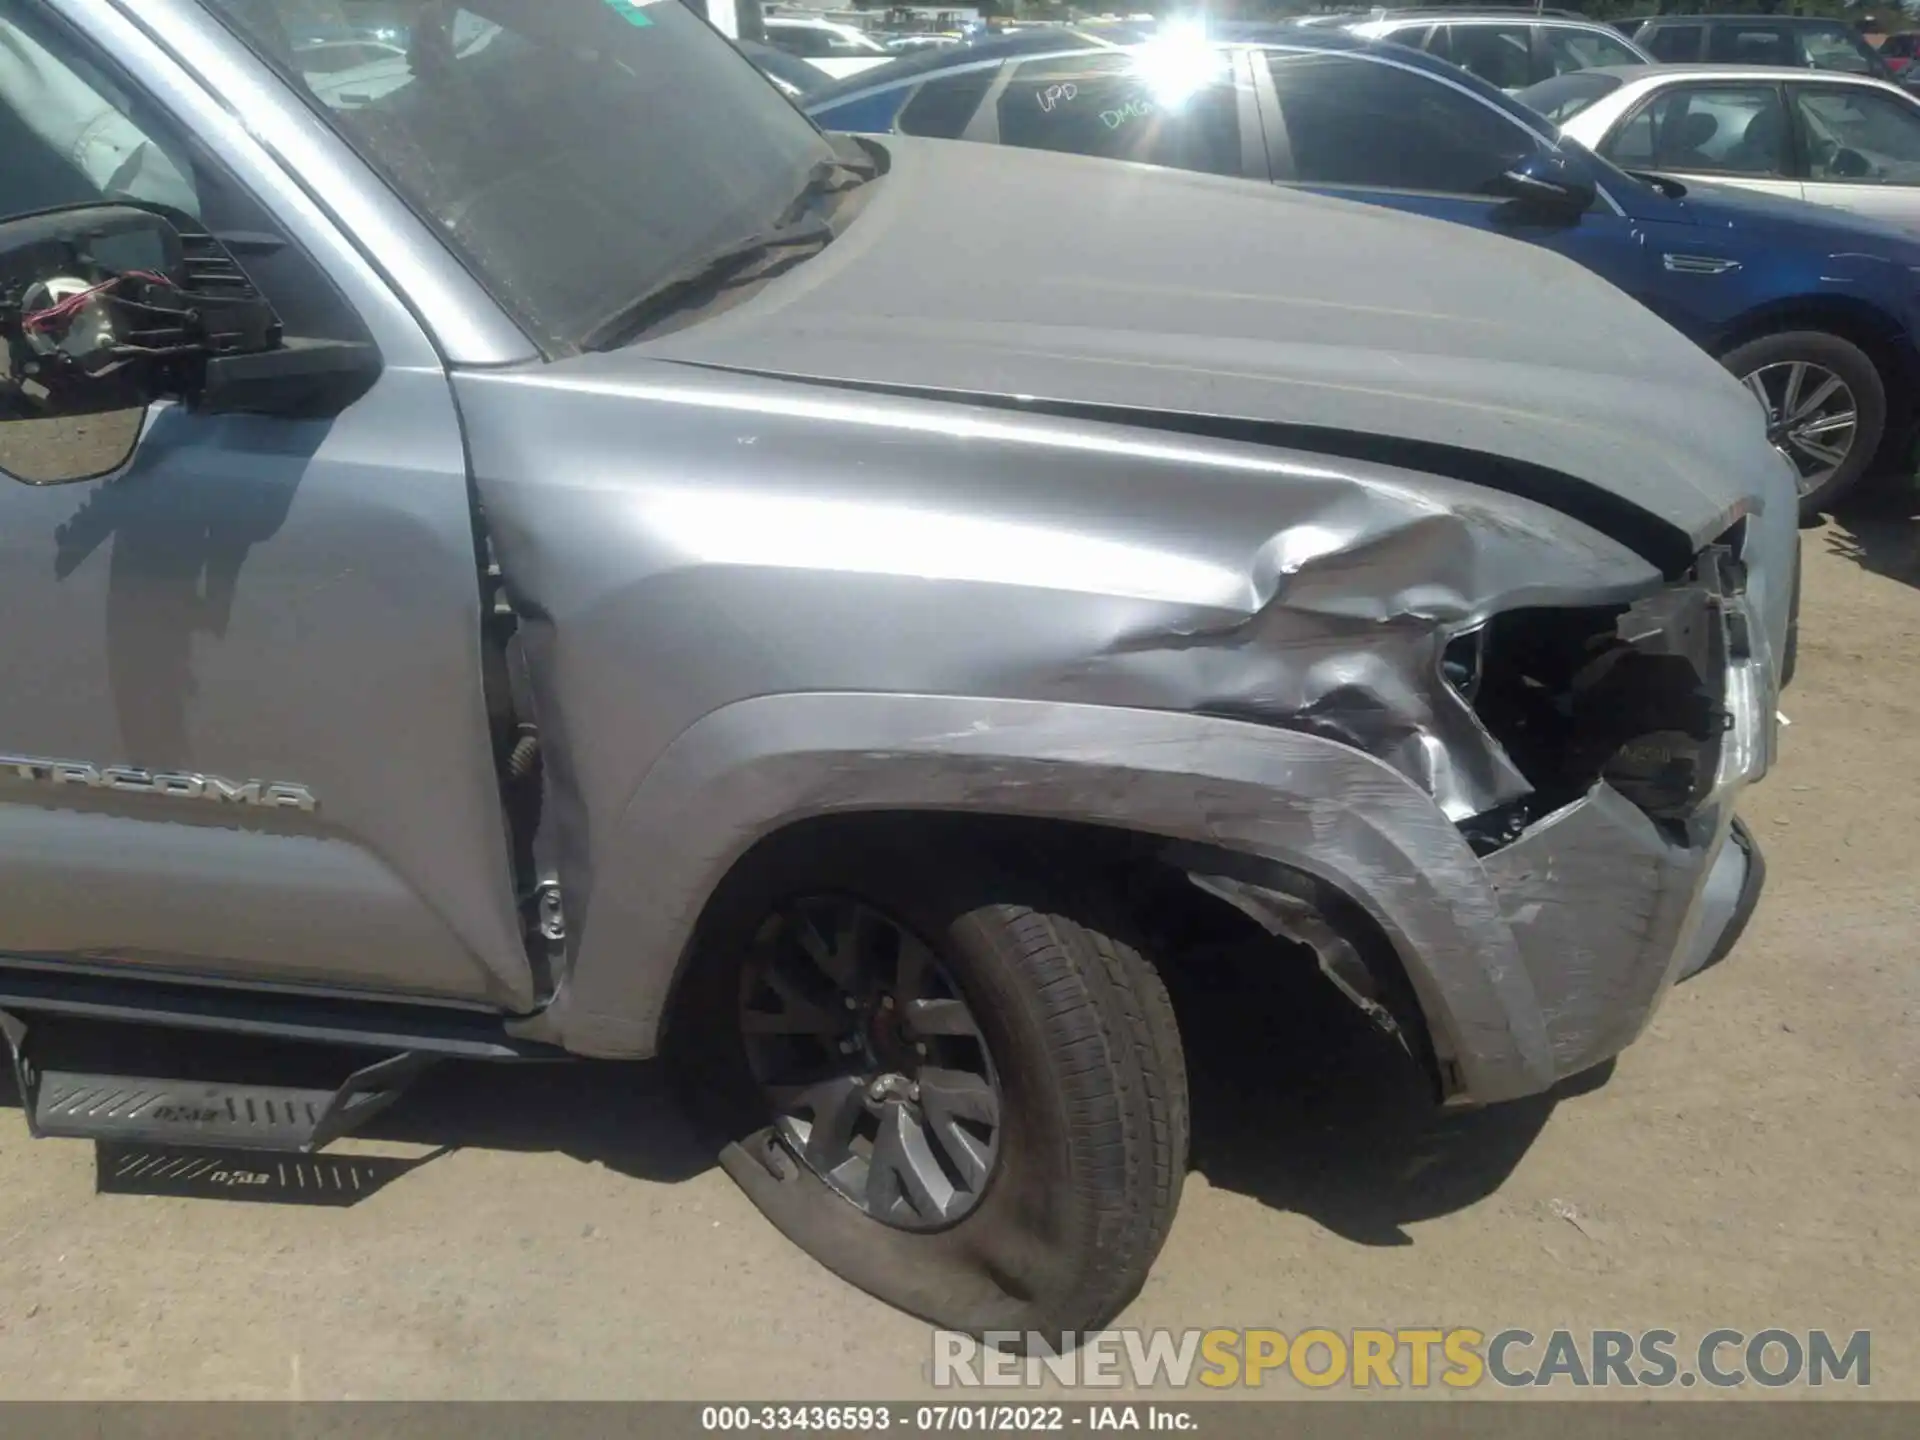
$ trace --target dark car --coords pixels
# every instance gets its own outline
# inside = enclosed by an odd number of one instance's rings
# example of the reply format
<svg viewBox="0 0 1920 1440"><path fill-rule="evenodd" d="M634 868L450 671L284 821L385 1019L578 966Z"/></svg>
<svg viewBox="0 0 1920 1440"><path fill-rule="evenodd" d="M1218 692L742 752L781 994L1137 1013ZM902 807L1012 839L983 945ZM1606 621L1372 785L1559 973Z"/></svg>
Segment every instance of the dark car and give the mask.
<svg viewBox="0 0 1920 1440"><path fill-rule="evenodd" d="M1903 32L1887 36L1878 48L1878 54L1891 73L1905 80L1915 59L1920 57L1920 32Z"/></svg>
<svg viewBox="0 0 1920 1440"><path fill-rule="evenodd" d="M1642 21L1631 31L1634 42L1662 63L1725 63L1745 65L1777 65L1832 70L1893 80L1895 72L1850 24L1834 18L1781 15L1663 15Z"/></svg>
<svg viewBox="0 0 1920 1440"><path fill-rule="evenodd" d="M1630 175L1562 137L1552 122L1466 72L1422 53L1317 27L1254 43L1207 42L1096 50L1062 41L1049 53L1002 58L978 55L879 69L818 93L805 107L826 128L914 134L1073 152L1310 188L1497 232L1564 253L1632 294L1739 374L1766 404L1773 441L1799 468L1803 511L1811 515L1909 442L1920 378L1913 326L1920 315L1920 241L1876 223L1792 201Z"/></svg>

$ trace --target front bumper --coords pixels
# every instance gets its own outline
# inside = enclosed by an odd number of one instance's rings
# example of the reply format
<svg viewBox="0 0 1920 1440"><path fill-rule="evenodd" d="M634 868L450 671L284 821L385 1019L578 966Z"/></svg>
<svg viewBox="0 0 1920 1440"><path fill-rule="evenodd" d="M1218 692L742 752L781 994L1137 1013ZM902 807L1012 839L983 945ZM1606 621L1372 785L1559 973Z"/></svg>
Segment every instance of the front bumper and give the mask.
<svg viewBox="0 0 1920 1440"><path fill-rule="evenodd" d="M1640 1034L1670 986L1726 958L1757 902L1765 871L1757 847L1733 816L1730 804L1707 820L1705 839L1675 839L1619 794L1603 786L1529 831L1522 839L1484 861L1503 918L1515 939L1541 1015L1551 1056L1549 1083L1587 1069L1618 1054Z"/></svg>
<svg viewBox="0 0 1920 1440"><path fill-rule="evenodd" d="M1763 891L1766 875L1765 855L1743 822L1734 820L1730 838L1709 871L1700 899L1701 919L1690 948L1678 972L1677 981L1689 980L1725 959L1742 936Z"/></svg>
<svg viewBox="0 0 1920 1440"><path fill-rule="evenodd" d="M1731 951L1757 903L1766 870L1758 846L1734 813L1738 796L1770 768L1777 734L1775 668L1766 629L1745 592L1724 595L1718 607L1724 665L1718 699L1726 725L1717 765L1698 805L1683 818L1656 819L1603 781L1482 861L1502 918L1513 935L1539 1008L1555 1081L1589 1068L1617 1054L1641 1032L1671 985L1716 964Z"/></svg>

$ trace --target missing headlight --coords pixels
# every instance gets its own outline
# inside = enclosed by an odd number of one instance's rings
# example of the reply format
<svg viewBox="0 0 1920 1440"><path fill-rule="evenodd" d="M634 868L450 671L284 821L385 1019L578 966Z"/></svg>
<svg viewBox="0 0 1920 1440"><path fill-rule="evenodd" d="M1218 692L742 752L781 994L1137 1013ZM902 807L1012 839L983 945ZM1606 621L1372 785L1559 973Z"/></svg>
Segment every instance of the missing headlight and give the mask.
<svg viewBox="0 0 1920 1440"><path fill-rule="evenodd" d="M1656 820L1679 820L1695 811L1713 788L1728 720L1724 699L1732 619L1723 598L1739 589L1740 573L1716 546L1687 579L1626 606L1518 610L1500 615L1447 646L1442 670L1534 789L1524 803L1470 820L1462 829L1481 853L1509 842L1526 823L1580 797L1602 779Z"/></svg>

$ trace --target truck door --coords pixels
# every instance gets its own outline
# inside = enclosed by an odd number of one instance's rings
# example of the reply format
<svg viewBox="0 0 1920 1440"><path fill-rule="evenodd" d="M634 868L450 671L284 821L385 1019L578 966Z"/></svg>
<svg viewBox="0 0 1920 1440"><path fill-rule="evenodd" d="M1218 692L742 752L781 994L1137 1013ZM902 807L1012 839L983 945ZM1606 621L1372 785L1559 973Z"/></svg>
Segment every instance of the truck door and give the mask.
<svg viewBox="0 0 1920 1440"><path fill-rule="evenodd" d="M379 277L249 137L116 10L52 0L0 1L0 217L107 198L166 205L223 240L194 263L239 264L280 313L288 334L371 341L383 367L366 394L333 420L197 414L173 404L82 421L0 420L0 753L0 956L16 961L425 997L524 1012L537 1002L517 915L482 679L482 586L461 435L446 377L429 341Z"/></svg>

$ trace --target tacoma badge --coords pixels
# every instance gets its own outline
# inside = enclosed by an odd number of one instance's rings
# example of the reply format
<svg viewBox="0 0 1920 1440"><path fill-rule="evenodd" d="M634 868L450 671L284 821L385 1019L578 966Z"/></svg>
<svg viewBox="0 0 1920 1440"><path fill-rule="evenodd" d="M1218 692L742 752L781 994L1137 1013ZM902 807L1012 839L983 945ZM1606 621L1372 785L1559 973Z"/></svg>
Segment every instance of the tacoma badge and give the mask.
<svg viewBox="0 0 1920 1440"><path fill-rule="evenodd" d="M55 786L74 785L170 798L199 799L272 808L291 808L309 812L316 809L315 797L305 785L255 780L238 783L214 776L189 773L152 772L125 766L98 767L89 763L0 755L0 774L11 770L18 778Z"/></svg>

